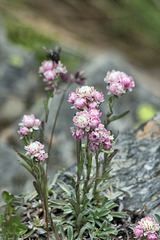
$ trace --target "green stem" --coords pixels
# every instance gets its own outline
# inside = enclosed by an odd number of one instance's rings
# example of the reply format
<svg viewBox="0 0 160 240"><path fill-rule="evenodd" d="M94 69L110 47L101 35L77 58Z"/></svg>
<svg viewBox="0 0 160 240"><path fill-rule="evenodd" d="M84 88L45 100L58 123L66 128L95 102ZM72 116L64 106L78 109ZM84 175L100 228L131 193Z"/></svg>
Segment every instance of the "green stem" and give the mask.
<svg viewBox="0 0 160 240"><path fill-rule="evenodd" d="M87 140L86 153L85 166L86 164L87 173L86 180L85 181L83 190L84 194L87 192L87 189L90 178L90 169L91 165L90 167L90 163L89 159L90 161L89 152L89 134L87 134Z"/></svg>
<svg viewBox="0 0 160 240"><path fill-rule="evenodd" d="M99 169L99 164L98 160L99 152L97 152L95 157L96 163L96 169L95 182L94 191L94 195L96 195L97 187L98 183Z"/></svg>
<svg viewBox="0 0 160 240"><path fill-rule="evenodd" d="M104 153L104 158L102 170L102 175L105 173L107 165L109 164L107 164L108 160L108 154L106 153Z"/></svg>
<svg viewBox="0 0 160 240"><path fill-rule="evenodd" d="M79 140L77 140L76 143L77 160L77 176L76 191L76 197L78 205L80 206L80 194L79 190L80 180L81 176L78 170L79 165L81 160L81 141Z"/></svg>
<svg viewBox="0 0 160 240"><path fill-rule="evenodd" d="M107 153L104 153L104 159L102 173L103 175L108 167L109 168L110 161L111 161L114 156L115 156L118 151L118 149L115 149L114 152L108 155Z"/></svg>
<svg viewBox="0 0 160 240"><path fill-rule="evenodd" d="M38 187L38 192L37 192L39 197L41 201L42 206L44 213L46 223L47 233L47 240L49 240L49 235L48 218L48 196L47 185L43 185L44 173L44 170L42 173L42 167L40 166L40 162L36 162L36 160L33 165L33 162L31 162L32 164L31 163L32 174L34 177L37 183ZM35 175L36 171L34 169L35 165L34 164L37 164L38 166L38 170L39 168L38 176L36 173ZM42 187L43 186L43 189Z"/></svg>

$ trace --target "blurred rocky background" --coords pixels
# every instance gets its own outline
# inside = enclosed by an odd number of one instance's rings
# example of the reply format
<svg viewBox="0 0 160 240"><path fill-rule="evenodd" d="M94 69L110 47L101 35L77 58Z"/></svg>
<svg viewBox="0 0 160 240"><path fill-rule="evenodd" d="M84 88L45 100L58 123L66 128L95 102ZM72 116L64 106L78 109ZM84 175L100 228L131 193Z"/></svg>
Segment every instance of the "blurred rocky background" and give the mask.
<svg viewBox="0 0 160 240"><path fill-rule="evenodd" d="M45 57L45 52L41 49L42 45L52 49L59 44L62 48L61 61L65 64L71 73L77 70L84 70L87 77L87 84L92 85L106 93L104 79L106 72L113 69L123 71L132 76L136 83L136 86L132 93L122 97L115 107L115 112L120 113L129 109L131 113L122 120L117 121L112 127L115 132L119 130L120 134L119 138L123 137L124 132L135 129L152 117L158 111L160 111L160 56L160 2L155 0L102 0L98 1L94 0L33 0L0 0L0 110L0 191L7 190L17 193L26 192L32 190L32 180L30 176L17 162L18 158L13 149L15 147L23 151L23 147L17 134L18 124L21 120L24 114L29 114L33 113L37 117L43 118L44 112L42 105L42 99L45 95L44 86L38 75L38 68L41 62ZM56 132L53 140L52 153L53 157L50 163L50 177L54 176L55 172L71 166L74 162L75 152L75 144L70 132L74 111L70 109L70 105L67 101L67 94L59 119ZM45 135L46 143L48 144L51 128L59 98L58 96L52 104L49 119ZM102 106L104 113L106 108L104 103ZM76 86L73 86L70 90L75 90Z"/></svg>

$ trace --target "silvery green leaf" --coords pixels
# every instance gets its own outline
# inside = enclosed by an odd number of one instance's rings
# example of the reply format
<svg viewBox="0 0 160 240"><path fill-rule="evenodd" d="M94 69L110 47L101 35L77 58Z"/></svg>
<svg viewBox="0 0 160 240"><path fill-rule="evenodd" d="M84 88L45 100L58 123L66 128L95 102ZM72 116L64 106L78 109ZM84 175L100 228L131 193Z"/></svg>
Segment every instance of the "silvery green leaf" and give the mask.
<svg viewBox="0 0 160 240"><path fill-rule="evenodd" d="M127 115L129 112L130 111L127 111L119 115L115 116L114 116L108 120L108 124L123 117Z"/></svg>
<svg viewBox="0 0 160 240"><path fill-rule="evenodd" d="M27 171L31 173L32 176L33 174L31 167L24 162L25 161L19 160L18 161L21 165L27 169Z"/></svg>
<svg viewBox="0 0 160 240"><path fill-rule="evenodd" d="M63 182L58 182L58 185L66 192L68 196L70 196L70 192L71 192L69 187Z"/></svg>
<svg viewBox="0 0 160 240"><path fill-rule="evenodd" d="M114 217L118 218L122 218L122 217L126 216L126 214L121 212L111 212L110 214Z"/></svg>
<svg viewBox="0 0 160 240"><path fill-rule="evenodd" d="M116 204L111 201L110 201L105 204L105 208L110 209L117 207L118 207L118 204Z"/></svg>
<svg viewBox="0 0 160 240"><path fill-rule="evenodd" d="M158 224L160 224L160 215L158 214L154 214L155 219Z"/></svg>
<svg viewBox="0 0 160 240"><path fill-rule="evenodd" d="M67 231L68 240L74 240L73 237L73 227L72 226L68 226Z"/></svg>

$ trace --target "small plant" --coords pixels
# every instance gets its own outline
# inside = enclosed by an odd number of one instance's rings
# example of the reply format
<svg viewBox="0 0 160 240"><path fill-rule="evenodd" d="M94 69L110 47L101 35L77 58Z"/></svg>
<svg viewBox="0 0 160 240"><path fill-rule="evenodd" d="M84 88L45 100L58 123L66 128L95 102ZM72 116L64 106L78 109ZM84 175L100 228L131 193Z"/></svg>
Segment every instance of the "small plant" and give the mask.
<svg viewBox="0 0 160 240"><path fill-rule="evenodd" d="M18 132L23 143L25 152L16 151L20 157L19 163L27 169L34 178L33 184L36 191L29 196L15 196L6 192L2 194L3 199L6 204L4 213L0 215L0 223L2 239L39 239L39 236L49 239L61 240L110 239L116 234L116 227L113 223L114 218L120 218L125 215L118 211L118 205L115 201L121 193L112 190L113 184L110 172L110 162L118 150L114 147L116 138L109 129L110 123L125 116L130 111L127 111L119 115L115 115L113 111L113 106L120 96L131 90L135 84L132 78L122 72L114 71L108 72L104 80L107 85L107 89L110 96L107 100L106 115L105 121L103 124L100 118L102 114L100 107L101 103L105 101L104 94L91 86L84 85L85 81L84 72L79 72L68 75L67 69L60 61L60 48L56 48L55 51L44 49L47 53L48 60L44 60L39 69L40 74L46 84L47 95L43 102L44 103L45 115L44 120L39 120L32 114L23 116ZM68 174L69 180L67 184L59 178L60 173L56 175L52 183L49 183L48 176L48 167L51 151L52 141L56 126L58 117L66 94L70 86L75 83L84 86L79 86L76 91L69 94L68 101L76 111L73 118L74 127L71 127L71 131L76 140L76 171ZM61 97L53 125L48 150L44 147L45 124L47 123L49 114L49 101L53 99L56 94L61 95ZM140 229L138 226L135 230L136 236L140 237L139 233Z"/></svg>

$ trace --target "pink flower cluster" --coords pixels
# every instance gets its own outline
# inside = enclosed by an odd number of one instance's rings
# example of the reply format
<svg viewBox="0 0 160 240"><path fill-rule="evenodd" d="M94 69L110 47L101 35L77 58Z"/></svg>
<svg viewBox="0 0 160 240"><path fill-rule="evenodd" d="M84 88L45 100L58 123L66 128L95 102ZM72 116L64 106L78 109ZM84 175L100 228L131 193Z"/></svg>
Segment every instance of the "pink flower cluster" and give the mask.
<svg viewBox="0 0 160 240"><path fill-rule="evenodd" d="M28 154L31 158L31 159L35 158L38 161L44 161L47 157L48 159L48 154L43 150L44 146L44 145L37 141L29 143L27 146L26 145L24 149L27 151L26 154L27 156Z"/></svg>
<svg viewBox="0 0 160 240"><path fill-rule="evenodd" d="M76 89L76 92L71 92L69 95L69 97L68 102L74 105L73 106L72 108L75 108L79 110L86 110L94 108L94 109L99 107L100 103L104 101L103 93L100 92L94 89L94 87L87 86L83 86L81 87Z"/></svg>
<svg viewBox="0 0 160 240"><path fill-rule="evenodd" d="M109 92L114 94L115 95L121 95L127 92L128 91L132 91L132 89L135 85L135 84L132 77L129 76L123 72L112 70L112 71L107 73L106 78L105 76L104 80L107 84L107 88L109 91Z"/></svg>
<svg viewBox="0 0 160 240"><path fill-rule="evenodd" d="M38 118L37 120L33 114L30 115L24 115L22 121L19 125L21 126L18 132L20 135L21 133L21 137L23 137L27 135L35 130L38 130L41 123L41 122Z"/></svg>
<svg viewBox="0 0 160 240"><path fill-rule="evenodd" d="M89 139L89 147L90 151L95 152L99 151L101 148L105 150L112 150L112 148L113 136L111 136L109 131L106 130L99 117L100 117L102 113L101 113L99 109L96 109L99 107L100 103L104 101L103 94L100 92L94 89L94 87L86 86L82 86L81 88L77 88L75 92L71 92L69 95L69 99L68 101L73 104L73 108L75 108L79 110L75 115L73 119L74 124L76 127L71 127L72 135L78 140L86 138L86 137L88 133Z"/></svg>
<svg viewBox="0 0 160 240"><path fill-rule="evenodd" d="M142 237L146 237L147 240L156 240L158 239L158 235L157 235L156 231L159 231L160 227L159 224L156 223L154 219L149 217L149 216L142 218L138 223L138 224L134 229L134 231L136 238L140 239Z"/></svg>
<svg viewBox="0 0 160 240"><path fill-rule="evenodd" d="M65 81L66 80L66 76L67 70L65 66L64 67L60 61L57 64L55 61L49 60L44 60L42 63L42 64L39 69L39 73L45 78L42 80L48 84L48 87L46 87L46 90L55 90L53 89L57 88L57 83L58 77Z"/></svg>

